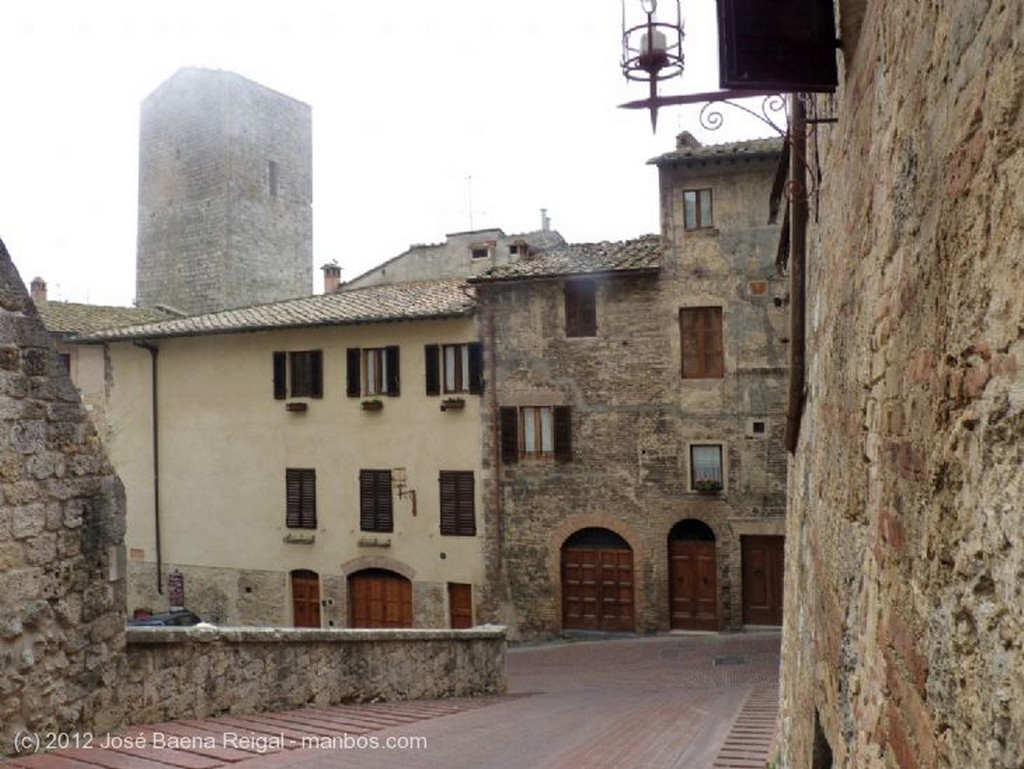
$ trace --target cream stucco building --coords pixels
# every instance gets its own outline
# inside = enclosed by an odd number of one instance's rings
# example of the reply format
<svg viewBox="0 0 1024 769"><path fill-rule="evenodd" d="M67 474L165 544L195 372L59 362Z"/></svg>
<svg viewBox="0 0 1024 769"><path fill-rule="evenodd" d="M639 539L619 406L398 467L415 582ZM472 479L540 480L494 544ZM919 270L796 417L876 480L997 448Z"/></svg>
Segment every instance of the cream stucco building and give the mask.
<svg viewBox="0 0 1024 769"><path fill-rule="evenodd" d="M473 302L461 280L382 286L123 328L79 339L103 348L111 384L105 430L111 457L125 485L128 509L129 609L161 610L176 602L176 581L182 579L186 606L216 623L315 626L463 626L473 623L473 595L483 581L480 428L481 361L472 318Z"/></svg>

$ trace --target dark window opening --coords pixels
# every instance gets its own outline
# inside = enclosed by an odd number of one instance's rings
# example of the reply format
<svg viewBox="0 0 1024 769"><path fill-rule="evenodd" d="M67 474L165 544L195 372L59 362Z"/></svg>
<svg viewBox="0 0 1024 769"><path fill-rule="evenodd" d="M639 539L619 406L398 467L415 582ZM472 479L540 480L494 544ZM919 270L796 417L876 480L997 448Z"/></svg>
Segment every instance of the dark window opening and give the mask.
<svg viewBox="0 0 1024 769"><path fill-rule="evenodd" d="M442 535L463 536L472 536L476 534L475 517L474 475L472 471L441 471L439 477L440 507L440 531Z"/></svg>
<svg viewBox="0 0 1024 769"><path fill-rule="evenodd" d="M322 350L312 350L314 351L274 352L273 358L274 397L279 400L288 397L299 397L322 398L323 384Z"/></svg>
<svg viewBox="0 0 1024 769"><path fill-rule="evenodd" d="M691 230L709 228L713 227L712 208L712 190L708 189L684 190L683 194L684 214L684 229Z"/></svg>
<svg viewBox="0 0 1024 769"><path fill-rule="evenodd" d="M589 281L573 281L565 284L565 303L566 337L585 337L596 336L596 287L594 283Z"/></svg>
<svg viewBox="0 0 1024 769"><path fill-rule="evenodd" d="M390 470L360 470L360 527L361 531L382 532L393 532L392 478Z"/></svg>
<svg viewBox="0 0 1024 769"><path fill-rule="evenodd" d="M286 473L286 527L293 528L316 529L316 483L315 470L306 468L287 468Z"/></svg>

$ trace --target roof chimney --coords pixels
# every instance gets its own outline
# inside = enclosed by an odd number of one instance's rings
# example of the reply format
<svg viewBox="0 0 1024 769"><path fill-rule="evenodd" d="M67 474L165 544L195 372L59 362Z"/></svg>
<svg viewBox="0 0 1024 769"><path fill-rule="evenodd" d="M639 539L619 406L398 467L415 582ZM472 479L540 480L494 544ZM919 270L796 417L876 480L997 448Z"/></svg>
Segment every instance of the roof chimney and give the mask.
<svg viewBox="0 0 1024 769"><path fill-rule="evenodd" d="M337 292L342 283L340 279L341 269L336 260L332 260L332 262L324 264L321 268L324 274L324 294L332 294Z"/></svg>
<svg viewBox="0 0 1024 769"><path fill-rule="evenodd" d="M46 302L47 300L47 285L44 279L37 276L31 281L30 288L30 294L32 299L35 303Z"/></svg>
<svg viewBox="0 0 1024 769"><path fill-rule="evenodd" d="M550 231L550 219L547 215L547 208L540 208L541 218L541 231L546 232Z"/></svg>
<svg viewBox="0 0 1024 769"><path fill-rule="evenodd" d="M676 136L676 150L696 149L702 146L699 140L697 140L689 131L684 131Z"/></svg>

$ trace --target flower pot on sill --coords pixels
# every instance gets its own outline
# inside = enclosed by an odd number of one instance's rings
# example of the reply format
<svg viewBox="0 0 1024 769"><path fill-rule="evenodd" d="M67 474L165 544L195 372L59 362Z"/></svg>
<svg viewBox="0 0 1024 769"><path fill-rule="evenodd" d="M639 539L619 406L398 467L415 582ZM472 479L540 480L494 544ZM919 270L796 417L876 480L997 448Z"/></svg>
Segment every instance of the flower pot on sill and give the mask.
<svg viewBox="0 0 1024 769"><path fill-rule="evenodd" d="M465 408L465 400L461 398L446 398L441 402L440 411L461 410Z"/></svg>
<svg viewBox="0 0 1024 769"><path fill-rule="evenodd" d="M383 402L379 400L366 400L361 402L362 410L373 411L378 411L382 410L383 406Z"/></svg>
<svg viewBox="0 0 1024 769"><path fill-rule="evenodd" d="M695 487L696 492L702 495L715 496L721 493L722 489L722 484L715 482L698 482Z"/></svg>

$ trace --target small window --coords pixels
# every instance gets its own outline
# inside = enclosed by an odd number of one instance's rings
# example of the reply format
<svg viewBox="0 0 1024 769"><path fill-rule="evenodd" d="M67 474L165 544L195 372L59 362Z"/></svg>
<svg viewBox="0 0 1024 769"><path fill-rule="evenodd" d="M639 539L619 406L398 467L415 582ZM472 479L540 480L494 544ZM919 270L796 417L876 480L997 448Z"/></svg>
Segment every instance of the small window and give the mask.
<svg viewBox="0 0 1024 769"><path fill-rule="evenodd" d="M268 163L268 180L269 194L274 197L278 196L279 173L278 163L271 159Z"/></svg>
<svg viewBox="0 0 1024 769"><path fill-rule="evenodd" d="M392 478L390 470L360 470L360 527L361 531L380 532L393 532Z"/></svg>
<svg viewBox="0 0 1024 769"><path fill-rule="evenodd" d="M684 190L683 194L684 214L684 229L691 230L709 228L713 227L712 210L712 191L709 189Z"/></svg>
<svg viewBox="0 0 1024 769"><path fill-rule="evenodd" d="M286 473L286 528L293 528L316 529L316 487L315 470L306 468L287 468Z"/></svg>
<svg viewBox="0 0 1024 769"><path fill-rule="evenodd" d="M690 491L718 491L724 487L724 478L722 462L722 446L718 444L690 444Z"/></svg>
<svg viewBox="0 0 1024 769"><path fill-rule="evenodd" d="M62 366L62 370L66 373L71 373L71 357L70 353L58 353L58 356L61 362Z"/></svg>
<svg viewBox="0 0 1024 769"><path fill-rule="evenodd" d="M399 359L399 347L394 346L379 348L348 348L347 353L347 379L346 394L351 397L387 395L398 396L400 376Z"/></svg>
<svg viewBox="0 0 1024 769"><path fill-rule="evenodd" d="M522 458L541 458L552 457L560 461L571 460L571 413L569 406L528 406L524 407L504 407L500 409L501 449L503 462L513 463Z"/></svg>
<svg viewBox="0 0 1024 769"><path fill-rule="evenodd" d="M590 281L573 281L565 284L565 305L566 337L589 337L596 336L596 285Z"/></svg>
<svg viewBox="0 0 1024 769"><path fill-rule="evenodd" d="M448 345L426 345L424 350L426 395L432 395L462 393L479 394L483 393L483 372L482 345L478 342Z"/></svg>
<svg viewBox="0 0 1024 769"><path fill-rule="evenodd" d="M699 307L680 309L680 322L683 378L721 378L724 374L722 307Z"/></svg>
<svg viewBox="0 0 1024 769"><path fill-rule="evenodd" d="M471 248L471 255L473 259L481 259L489 257L490 253L490 249L485 246L479 246Z"/></svg>
<svg viewBox="0 0 1024 769"><path fill-rule="evenodd" d="M475 524L474 475L472 471L441 471L439 477L440 515L440 534L452 536L476 536Z"/></svg>
<svg viewBox="0 0 1024 769"><path fill-rule="evenodd" d="M321 398L323 389L322 358L322 351L318 350L275 353L273 359L274 398L279 399L290 397L298 397Z"/></svg>

